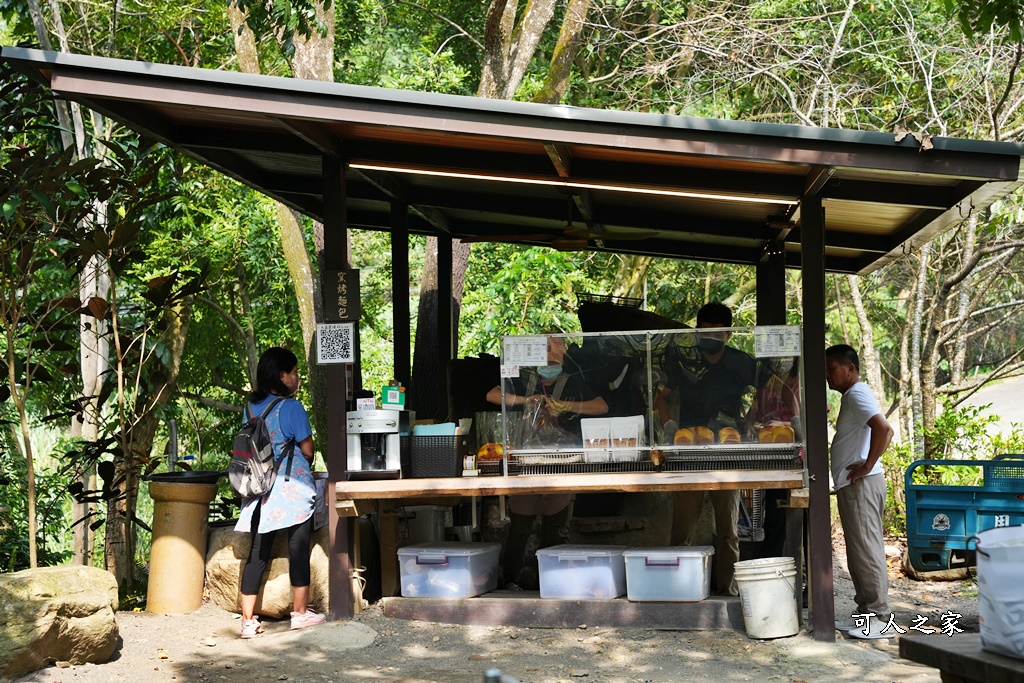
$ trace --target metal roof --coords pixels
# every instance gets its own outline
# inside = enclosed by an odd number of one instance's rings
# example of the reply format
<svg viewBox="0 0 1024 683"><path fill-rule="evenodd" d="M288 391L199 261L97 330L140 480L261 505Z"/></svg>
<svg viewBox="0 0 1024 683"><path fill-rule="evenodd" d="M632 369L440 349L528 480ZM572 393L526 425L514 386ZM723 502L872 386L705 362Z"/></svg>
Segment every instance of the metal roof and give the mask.
<svg viewBox="0 0 1024 683"><path fill-rule="evenodd" d="M785 250L787 266L800 266L800 198L819 193L825 212L825 264L828 271L867 274L1021 185L1024 144L936 138L926 150L910 135L898 143L894 134L695 118L505 101L280 78L5 47L1 58L51 86L54 91L177 149L314 218L323 220L323 164L345 161L348 227L390 230L392 201L409 204L411 233L448 233L459 239L517 238L521 243L752 264L777 247Z"/></svg>

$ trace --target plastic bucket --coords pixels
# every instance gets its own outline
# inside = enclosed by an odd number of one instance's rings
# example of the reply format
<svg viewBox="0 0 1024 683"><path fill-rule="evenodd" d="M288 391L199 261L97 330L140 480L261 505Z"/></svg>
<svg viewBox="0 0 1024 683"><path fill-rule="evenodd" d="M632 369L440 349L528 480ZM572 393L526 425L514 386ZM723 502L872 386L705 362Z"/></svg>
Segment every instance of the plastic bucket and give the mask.
<svg viewBox="0 0 1024 683"><path fill-rule="evenodd" d="M795 579L795 562L793 558L780 557L740 561L735 564L735 574L742 606L745 628L749 638L768 639L795 635L799 630L798 602Z"/></svg>
<svg viewBox="0 0 1024 683"><path fill-rule="evenodd" d="M1024 635L1021 631L1021 624L1024 619L1024 588L1020 580L1020 572L1024 562L1024 526L994 528L980 532L976 541L979 602L979 621L982 650L1024 660Z"/></svg>

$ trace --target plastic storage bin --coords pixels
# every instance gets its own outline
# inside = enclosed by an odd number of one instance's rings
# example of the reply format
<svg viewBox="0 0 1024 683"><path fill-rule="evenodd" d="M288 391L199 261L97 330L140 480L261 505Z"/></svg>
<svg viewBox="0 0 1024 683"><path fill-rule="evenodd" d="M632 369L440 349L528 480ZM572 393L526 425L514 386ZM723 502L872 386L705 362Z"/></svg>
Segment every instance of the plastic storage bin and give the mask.
<svg viewBox="0 0 1024 683"><path fill-rule="evenodd" d="M714 549L710 546L694 546L690 547L658 547L629 549L623 552L625 567L628 599L632 601L674 601L687 602L704 600L710 594L710 564Z"/></svg>
<svg viewBox="0 0 1024 683"><path fill-rule="evenodd" d="M408 597L465 598L476 596L492 590L497 586L498 562L501 546L497 543L430 543L404 547L398 550L402 596Z"/></svg>
<svg viewBox="0 0 1024 683"><path fill-rule="evenodd" d="M541 598L582 599L613 599L626 593L626 579L623 553L627 546L612 546L565 544L537 550Z"/></svg>

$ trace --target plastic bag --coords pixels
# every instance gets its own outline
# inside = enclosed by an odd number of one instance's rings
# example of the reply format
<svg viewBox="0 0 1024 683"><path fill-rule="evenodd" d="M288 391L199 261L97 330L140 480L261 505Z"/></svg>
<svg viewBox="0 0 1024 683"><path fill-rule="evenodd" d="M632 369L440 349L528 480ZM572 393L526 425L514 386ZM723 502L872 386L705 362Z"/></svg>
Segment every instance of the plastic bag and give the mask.
<svg viewBox="0 0 1024 683"><path fill-rule="evenodd" d="M519 426L519 437L517 441L521 448L530 449L547 449L570 448L578 445L576 437L571 433L561 427L556 418L543 399L527 401Z"/></svg>
<svg viewBox="0 0 1024 683"><path fill-rule="evenodd" d="M976 542L979 600L980 631L983 650L1024 660L1024 585L1020 580L1020 571L1024 563L1024 526L1015 526L990 529L979 533Z"/></svg>

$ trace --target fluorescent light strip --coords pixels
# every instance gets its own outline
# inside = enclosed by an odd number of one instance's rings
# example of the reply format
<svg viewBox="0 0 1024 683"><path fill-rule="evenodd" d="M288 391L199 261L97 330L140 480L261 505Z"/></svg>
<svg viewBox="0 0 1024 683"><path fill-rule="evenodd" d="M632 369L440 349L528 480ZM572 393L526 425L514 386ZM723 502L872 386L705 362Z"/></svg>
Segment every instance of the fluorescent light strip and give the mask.
<svg viewBox="0 0 1024 683"><path fill-rule="evenodd" d="M349 167L356 169L441 177L462 178L466 179L518 183L523 184L610 191L641 194L741 202L789 205L797 204L797 200L778 199L759 197L728 195L689 191L613 185L581 182L491 175L376 165L350 162Z"/></svg>

